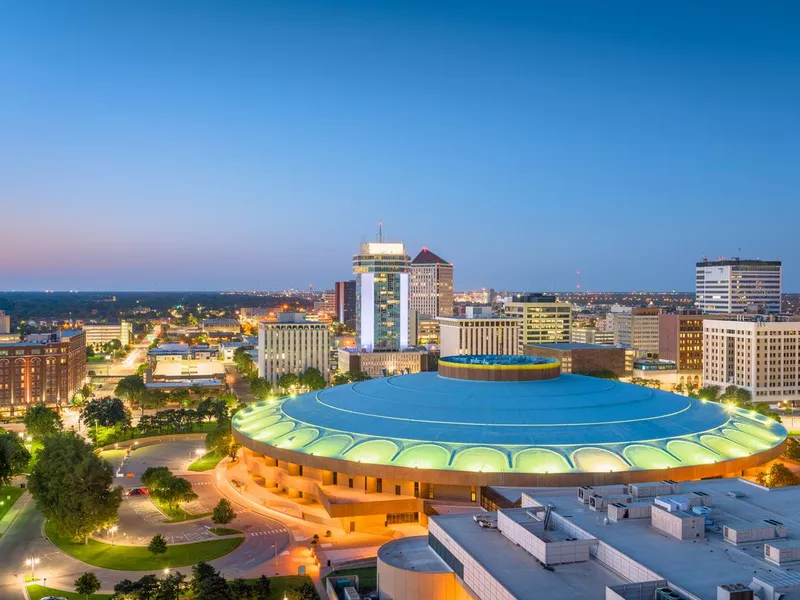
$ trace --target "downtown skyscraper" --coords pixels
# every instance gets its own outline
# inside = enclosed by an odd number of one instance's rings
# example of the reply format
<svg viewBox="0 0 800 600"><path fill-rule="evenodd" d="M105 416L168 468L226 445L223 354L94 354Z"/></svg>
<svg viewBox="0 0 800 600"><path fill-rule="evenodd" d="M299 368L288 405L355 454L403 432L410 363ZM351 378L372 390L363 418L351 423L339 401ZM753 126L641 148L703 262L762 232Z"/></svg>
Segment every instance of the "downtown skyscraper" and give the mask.
<svg viewBox="0 0 800 600"><path fill-rule="evenodd" d="M409 346L409 322L410 258L403 243L384 242L380 233L379 241L362 243L359 253L353 257L353 271L356 281L356 322L357 342L360 347L368 351L396 351Z"/></svg>

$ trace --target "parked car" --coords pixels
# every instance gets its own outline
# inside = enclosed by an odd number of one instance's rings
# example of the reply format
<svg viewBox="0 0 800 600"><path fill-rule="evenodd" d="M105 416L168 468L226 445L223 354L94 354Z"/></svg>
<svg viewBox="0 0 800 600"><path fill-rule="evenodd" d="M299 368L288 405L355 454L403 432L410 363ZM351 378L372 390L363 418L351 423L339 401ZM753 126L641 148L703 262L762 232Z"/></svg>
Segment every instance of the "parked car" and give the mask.
<svg viewBox="0 0 800 600"><path fill-rule="evenodd" d="M148 489L144 487L139 487L141 488L133 488L126 491L126 495L129 496L148 495L149 493Z"/></svg>

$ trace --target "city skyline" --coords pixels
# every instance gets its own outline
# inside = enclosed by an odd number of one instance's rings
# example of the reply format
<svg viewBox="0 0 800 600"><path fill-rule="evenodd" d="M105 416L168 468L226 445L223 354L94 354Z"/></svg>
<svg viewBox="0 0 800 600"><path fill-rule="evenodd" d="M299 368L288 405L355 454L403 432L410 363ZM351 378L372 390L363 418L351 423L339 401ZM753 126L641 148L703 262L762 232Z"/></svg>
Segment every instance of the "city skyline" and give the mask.
<svg viewBox="0 0 800 600"><path fill-rule="evenodd" d="M553 3L306 3L140 3L124 6L85 1L40 10L32 3L6 3L0 11L0 72L7 87L0 96L0 197L6 210L0 248L10 258L0 269L0 287L7 290L220 290L328 288L346 278L360 242L374 239L378 221L384 221L386 239L405 243L412 255L426 246L455 265L455 287L551 291L590 290L692 290L694 264L705 255L784 260L784 291L800 291L800 245L791 226L800 217L796 107L800 98L799 40L792 28L800 8L787 2L755 7L746 4L650 5L623 2L567 8Z"/></svg>

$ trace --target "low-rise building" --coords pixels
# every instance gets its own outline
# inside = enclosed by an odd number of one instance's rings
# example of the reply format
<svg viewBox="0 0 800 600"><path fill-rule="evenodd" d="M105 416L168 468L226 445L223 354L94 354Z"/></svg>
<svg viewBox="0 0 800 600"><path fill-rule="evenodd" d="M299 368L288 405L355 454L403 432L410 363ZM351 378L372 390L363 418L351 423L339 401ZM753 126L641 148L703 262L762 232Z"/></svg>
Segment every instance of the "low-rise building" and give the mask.
<svg viewBox="0 0 800 600"><path fill-rule="evenodd" d="M241 329L239 321L231 318L217 318L213 319L204 319L201 323L202 332L209 333L213 332L220 333L240 333Z"/></svg>
<svg viewBox="0 0 800 600"><path fill-rule="evenodd" d="M74 394L78 392L85 382L86 368L85 333L81 330L69 330L46 334L41 334L33 339L0 344L0 412L7 414L16 414L27 409L31 404L42 403L49 406L59 407L66 406Z"/></svg>
<svg viewBox="0 0 800 600"><path fill-rule="evenodd" d="M614 335L613 331L608 331L600 330L595 326L577 326L573 324L571 331L571 337L570 342L575 343L609 345L614 345Z"/></svg>
<svg viewBox="0 0 800 600"><path fill-rule="evenodd" d="M366 372L371 378L384 377L391 375L419 373L424 371L435 370L438 353L431 353L427 349L410 347L399 351L370 352L357 348L339 347L338 352L338 371L343 372Z"/></svg>
<svg viewBox="0 0 800 600"><path fill-rule="evenodd" d="M612 372L619 377L630 375L632 369L628 365L626 349L618 346L609 346L594 344L566 343L559 343L555 344L532 344L524 347L523 354L530 356L539 356L558 359L561 363L562 372L568 373L587 374L608 371Z"/></svg>
<svg viewBox="0 0 800 600"><path fill-rule="evenodd" d="M475 600L553 598L579 600L712 600L786 600L800 598L800 575L791 568L800 544L800 519L793 507L800 501L800 490L795 487L772 492L743 480L725 479L680 483L668 481L622 486L602 486L573 488L512 491L518 507L474 514L443 514L429 517L427 537L403 538L386 543L378 552L379 598L427 600L469 598Z"/></svg>
<svg viewBox="0 0 800 600"><path fill-rule="evenodd" d="M518 348L521 324L519 319L513 317L492 315L490 307L466 307L466 316L439 317L440 331L440 351L442 356L469 355L509 355L518 353Z"/></svg>
<svg viewBox="0 0 800 600"><path fill-rule="evenodd" d="M118 340L122 347L129 345L133 338L133 328L132 323L123 320L117 323L85 323L83 329L86 335L86 345L97 352L102 351L105 345L113 340Z"/></svg>

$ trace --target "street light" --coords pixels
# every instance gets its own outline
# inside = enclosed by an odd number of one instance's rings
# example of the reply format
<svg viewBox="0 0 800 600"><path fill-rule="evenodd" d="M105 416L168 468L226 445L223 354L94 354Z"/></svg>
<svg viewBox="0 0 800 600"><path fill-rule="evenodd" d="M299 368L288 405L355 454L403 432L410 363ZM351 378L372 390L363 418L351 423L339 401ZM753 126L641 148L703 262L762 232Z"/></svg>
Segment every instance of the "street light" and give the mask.
<svg viewBox="0 0 800 600"><path fill-rule="evenodd" d="M108 529L108 530L111 534L112 544L113 547L114 545L114 536L118 529L118 525L113 525L113 526Z"/></svg>
<svg viewBox="0 0 800 600"><path fill-rule="evenodd" d="M25 559L25 565L31 567L31 579L35 582L35 566L40 563L40 558L36 556L32 556Z"/></svg>
<svg viewBox="0 0 800 600"><path fill-rule="evenodd" d="M197 448L195 451L195 455L199 457L205 454L205 451L201 448Z"/></svg>
<svg viewBox="0 0 800 600"><path fill-rule="evenodd" d="M169 574L170 573L170 569L169 568L165 568L163 571L163 572L165 576Z"/></svg>

